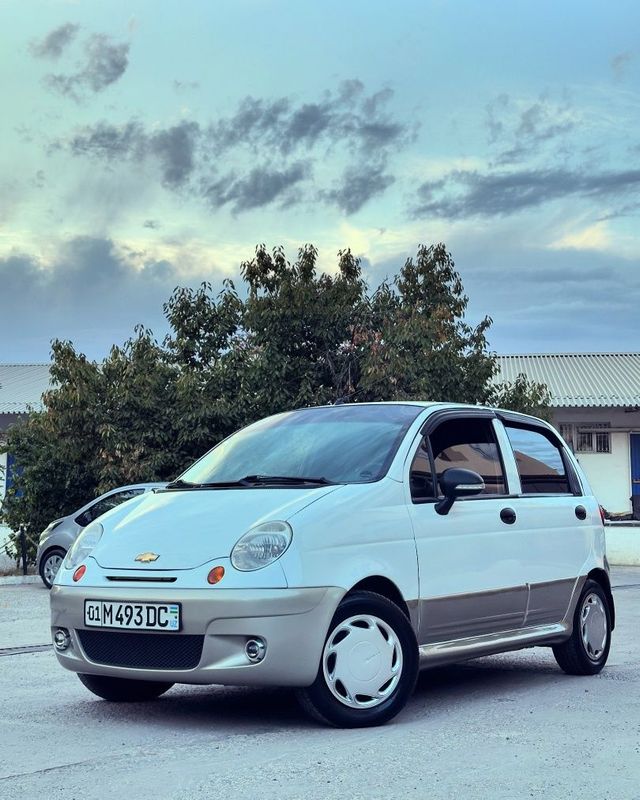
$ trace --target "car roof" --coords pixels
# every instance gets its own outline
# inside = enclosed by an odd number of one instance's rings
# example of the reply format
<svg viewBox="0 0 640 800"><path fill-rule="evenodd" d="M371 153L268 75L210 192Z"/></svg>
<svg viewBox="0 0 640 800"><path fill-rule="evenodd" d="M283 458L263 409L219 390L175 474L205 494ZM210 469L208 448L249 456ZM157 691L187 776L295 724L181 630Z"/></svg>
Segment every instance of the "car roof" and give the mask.
<svg viewBox="0 0 640 800"><path fill-rule="evenodd" d="M302 407L294 410L303 410L306 408L329 408L338 405L342 407L377 406L415 406L423 408L436 408L434 407L447 408L474 409L486 411L490 411L495 413L518 414L522 416L532 416L523 413L486 405L466 403L460 403L449 401L425 401L410 399L405 400L349 402L328 404L316 406L310 406Z"/></svg>

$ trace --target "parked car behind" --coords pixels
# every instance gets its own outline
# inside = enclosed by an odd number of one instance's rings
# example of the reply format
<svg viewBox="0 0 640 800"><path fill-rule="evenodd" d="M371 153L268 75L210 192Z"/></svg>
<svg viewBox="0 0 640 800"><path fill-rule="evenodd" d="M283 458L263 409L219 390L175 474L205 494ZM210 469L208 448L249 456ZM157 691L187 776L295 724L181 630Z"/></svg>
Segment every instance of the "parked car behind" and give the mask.
<svg viewBox="0 0 640 800"><path fill-rule="evenodd" d="M522 414L479 407L406 401L397 403L339 405L288 412L259 421L224 440L167 487L115 508L85 529L65 559L51 591L51 631L57 657L90 691L111 702L156 699L176 683L296 687L303 707L318 720L341 727L376 726L400 712L413 691L418 669L536 645L551 647L562 670L573 675L595 675L606 663L615 619L601 512L585 477L565 442L547 422Z"/></svg>
<svg viewBox="0 0 640 800"><path fill-rule="evenodd" d="M80 533L86 526L106 512L126 501L153 489L166 487L166 483L142 483L116 488L94 499L71 514L52 521L41 534L36 557L36 566L43 582L47 588L51 587L60 566L68 551Z"/></svg>

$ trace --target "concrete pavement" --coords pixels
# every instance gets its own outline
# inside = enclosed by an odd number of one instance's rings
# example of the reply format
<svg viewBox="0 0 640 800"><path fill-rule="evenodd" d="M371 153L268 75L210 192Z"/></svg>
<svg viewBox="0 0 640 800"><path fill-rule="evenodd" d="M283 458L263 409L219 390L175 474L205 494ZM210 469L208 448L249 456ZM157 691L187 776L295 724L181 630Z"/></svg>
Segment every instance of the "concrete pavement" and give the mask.
<svg viewBox="0 0 640 800"><path fill-rule="evenodd" d="M558 670L550 650L532 649L422 673L415 695L403 713L384 728L348 731L321 728L306 719L287 690L226 689L221 687L176 687L158 701L150 704L117 705L104 703L87 692L74 675L59 668L51 650L0 656L0 795L5 800L43 798L97 800L118 795L138 800L217 798L435 798L515 800L527 798L638 800L640 794L640 568L614 569L618 622L608 667L596 678L568 677ZM0 648L48 643L48 592L38 586L0 587Z"/></svg>

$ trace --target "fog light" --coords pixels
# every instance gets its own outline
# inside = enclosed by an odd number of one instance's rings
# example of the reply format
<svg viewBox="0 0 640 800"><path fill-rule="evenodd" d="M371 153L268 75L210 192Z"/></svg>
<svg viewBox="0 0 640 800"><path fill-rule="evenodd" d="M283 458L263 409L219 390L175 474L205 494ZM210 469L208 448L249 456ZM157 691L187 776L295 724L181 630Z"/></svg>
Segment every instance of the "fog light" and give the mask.
<svg viewBox="0 0 640 800"><path fill-rule="evenodd" d="M245 646L245 652L249 660L253 663L257 663L263 660L266 654L266 644L263 639L256 638L248 640Z"/></svg>
<svg viewBox="0 0 640 800"><path fill-rule="evenodd" d="M53 639L54 645L56 650L60 652L65 651L69 646L71 642L69 631L65 628L59 628L55 631Z"/></svg>

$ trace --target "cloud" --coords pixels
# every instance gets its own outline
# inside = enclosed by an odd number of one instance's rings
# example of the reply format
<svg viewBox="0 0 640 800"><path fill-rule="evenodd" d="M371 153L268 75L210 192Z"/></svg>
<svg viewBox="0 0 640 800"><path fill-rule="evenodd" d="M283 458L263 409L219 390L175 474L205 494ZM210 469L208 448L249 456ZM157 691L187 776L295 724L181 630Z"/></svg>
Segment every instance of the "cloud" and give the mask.
<svg viewBox="0 0 640 800"><path fill-rule="evenodd" d="M456 253L456 263L462 274L466 292L471 298L469 312L473 318L487 313L495 320L489 335L491 346L499 352L573 352L621 350L621 331L628 342L635 341L640 335L640 320L636 308L636 299L640 290L640 263L595 250L557 250L508 247L501 249L493 247L484 256L461 248Z"/></svg>
<svg viewBox="0 0 640 800"><path fill-rule="evenodd" d="M170 188L178 188L189 178L194 168L194 154L201 127L197 123L186 121L149 134L140 122L133 120L123 125L119 126L103 121L79 130L64 143L56 142L53 147L53 151L66 148L75 156L82 156L109 162L126 160L141 161L149 157L154 157L160 168L163 184Z"/></svg>
<svg viewBox="0 0 640 800"><path fill-rule="evenodd" d="M555 249L596 250L605 251L611 248L611 235L605 220L601 220L591 225L583 228L579 230L567 233L552 242L548 247Z"/></svg>
<svg viewBox="0 0 640 800"><path fill-rule="evenodd" d="M494 158L494 163L499 166L523 161L537 155L547 142L561 138L575 129L578 123L578 116L565 95L559 102L552 102L547 96L543 95L535 102L526 104L516 101L506 94L501 94L486 106L485 124L487 128L489 145L499 145L499 149ZM556 141L553 146L557 150L558 145Z"/></svg>
<svg viewBox="0 0 640 800"><path fill-rule="evenodd" d="M484 174L474 171L454 171L437 180L425 182L419 187L417 201L412 210L415 217L434 216L455 219L477 216L491 217L511 214L570 196L589 197L621 197L640 190L640 170L626 170L595 173L557 169L543 170L524 170Z"/></svg>
<svg viewBox="0 0 640 800"><path fill-rule="evenodd" d="M35 41L30 44L30 50L33 55L38 58L45 58L55 60L59 58L67 47L74 39L79 30L79 26L71 23L66 23L54 29L42 39Z"/></svg>
<svg viewBox="0 0 640 800"><path fill-rule="evenodd" d="M171 82L173 87L176 92L183 92L197 89L200 87L200 83L196 81L182 81L175 79Z"/></svg>
<svg viewBox="0 0 640 800"><path fill-rule="evenodd" d="M44 79L45 85L54 91L80 102L88 92L98 93L103 91L121 78L128 66L128 60L130 45L126 43L117 43L105 34L92 34L85 43L83 64L79 70L70 74L48 74Z"/></svg>
<svg viewBox="0 0 640 800"><path fill-rule="evenodd" d="M327 91L319 101L295 104L292 99L284 97L269 101L248 97L240 103L235 113L210 125L207 133L209 146L214 153L220 154L231 148L239 146L288 154L298 149L310 150L320 143L330 147L340 143L353 150L377 154L408 143L415 135L415 129L412 125L398 121L386 108L394 95L389 88L367 95L363 82L357 80L342 81L335 92Z"/></svg>
<svg viewBox="0 0 640 800"><path fill-rule="evenodd" d="M194 154L196 139L199 134L199 125L195 122L189 122L185 121L155 134L148 139L147 147L158 159L161 165L164 184L170 187L179 187L188 179L194 168Z"/></svg>
<svg viewBox="0 0 640 800"><path fill-rule="evenodd" d="M160 339L167 329L161 308L175 286L186 282L182 270L168 260L130 251L125 247L107 238L79 236L63 242L48 262L31 252L0 258L0 315L8 330L21 331L12 343L12 357L18 359L46 359L51 338L68 338L91 357L104 358L113 343L120 343L131 334L135 325L140 323L152 328ZM195 286L203 279L213 280L219 274L211 264L201 261L199 274L192 276L190 283Z"/></svg>
<svg viewBox="0 0 640 800"><path fill-rule="evenodd" d="M326 91L316 102L296 102L287 96L271 100L248 97L241 101L234 112L203 125L186 119L173 126L149 129L136 119L117 125L104 120L79 129L50 147L50 152L65 150L77 157L88 158L112 165L124 161L135 163L153 162L158 168L163 186L198 198L214 209L228 207L237 214L277 202L283 207L313 201L319 196L347 214L355 213L371 198L384 192L396 179L387 167L394 154L412 141L416 133L415 127L394 117L388 108L394 93L389 88L368 94L360 80L342 82L335 91ZM341 181L335 186L335 172L314 170L319 161L324 165L330 151L343 173Z"/></svg>
<svg viewBox="0 0 640 800"><path fill-rule="evenodd" d="M610 61L612 71L616 80L620 80L624 77L628 67L633 58L633 54L628 51L624 51L613 56Z"/></svg>
<svg viewBox="0 0 640 800"><path fill-rule="evenodd" d="M218 208L229 204L234 214L268 205L278 199L286 206L295 200L296 196L291 194L291 189L307 177L309 169L305 162L298 162L283 170L270 167L255 167L246 176L240 177L231 175L210 184L204 187L204 195L213 208Z"/></svg>
<svg viewBox="0 0 640 800"><path fill-rule="evenodd" d="M372 198L377 195L381 195L396 180L393 176L384 172L384 165L363 165L348 168L345 172L339 186L331 191L325 192L322 196L325 201L336 205L348 215L355 213Z"/></svg>
<svg viewBox="0 0 640 800"><path fill-rule="evenodd" d="M141 123L134 120L120 126L103 121L91 126L81 129L65 142L56 142L53 149L67 148L74 156L84 156L108 161L125 158L141 158L145 156L147 147L147 136Z"/></svg>

